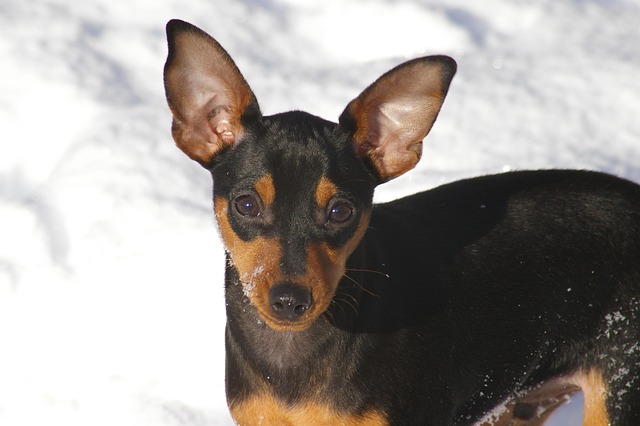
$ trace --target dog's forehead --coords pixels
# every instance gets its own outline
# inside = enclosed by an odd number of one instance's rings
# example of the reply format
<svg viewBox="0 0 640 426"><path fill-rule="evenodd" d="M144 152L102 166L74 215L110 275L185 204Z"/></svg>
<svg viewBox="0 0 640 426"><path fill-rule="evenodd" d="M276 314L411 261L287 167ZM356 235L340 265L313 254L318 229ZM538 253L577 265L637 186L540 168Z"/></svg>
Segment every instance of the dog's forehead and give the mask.
<svg viewBox="0 0 640 426"><path fill-rule="evenodd" d="M273 199L282 201L281 205L293 206L314 199L322 206L335 195L345 196L363 205L370 204L374 188L377 182L368 165L358 156L350 133L344 130L337 124L304 112L295 111L266 117L246 129L243 140L224 154L213 172L215 195L231 199L244 193L257 190L256 184L261 188L269 188L269 192L273 192Z"/></svg>
<svg viewBox="0 0 640 426"><path fill-rule="evenodd" d="M339 128L336 124L323 119L301 111L293 111L263 118L260 131L256 142L262 144L270 155L272 161L278 161L290 163L321 162L319 165L328 165L335 150L342 147L336 139L339 134Z"/></svg>
<svg viewBox="0 0 640 426"><path fill-rule="evenodd" d="M268 175L275 186L297 186L296 192L302 192L315 187L319 181L332 175L332 166L336 158L344 148L337 139L340 137L336 124L302 112L290 112L264 118L246 134L245 139L227 153L214 173L214 177L221 190L225 187L232 192L230 185L237 187L254 185Z"/></svg>

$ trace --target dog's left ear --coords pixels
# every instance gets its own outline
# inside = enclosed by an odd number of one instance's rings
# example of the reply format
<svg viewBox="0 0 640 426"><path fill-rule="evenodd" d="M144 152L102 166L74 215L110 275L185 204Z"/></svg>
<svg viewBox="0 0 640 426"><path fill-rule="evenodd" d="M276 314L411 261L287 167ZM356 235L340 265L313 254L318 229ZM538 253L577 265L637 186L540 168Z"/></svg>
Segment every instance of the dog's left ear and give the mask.
<svg viewBox="0 0 640 426"><path fill-rule="evenodd" d="M420 159L422 152L422 140L429 132L438 114L456 70L456 63L452 58L444 56L431 56L417 59L404 63L383 75L350 103L340 117L340 125L352 135L357 153L374 168L381 183L397 177L414 167Z"/></svg>
<svg viewBox="0 0 640 426"><path fill-rule="evenodd" d="M217 154L227 147L232 146L240 141L244 131L242 119L252 114L259 118L260 112L256 98L248 84L227 52L212 38L202 30L186 22L172 19L166 26L169 51L164 70L165 91L169 106L173 114L172 133L175 142L182 151L205 167L209 166Z"/></svg>

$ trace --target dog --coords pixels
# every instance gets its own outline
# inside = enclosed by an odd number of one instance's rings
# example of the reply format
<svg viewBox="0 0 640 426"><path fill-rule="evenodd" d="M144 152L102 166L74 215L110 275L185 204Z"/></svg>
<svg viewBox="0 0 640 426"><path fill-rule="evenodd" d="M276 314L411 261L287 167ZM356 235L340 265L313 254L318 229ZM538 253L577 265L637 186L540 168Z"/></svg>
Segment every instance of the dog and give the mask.
<svg viewBox="0 0 640 426"><path fill-rule="evenodd" d="M164 71L165 93L173 116L172 135L178 147L212 174L214 214L226 252L226 396L233 419L241 426L266 425L539 425L572 394L581 390L584 396L584 425L640 426L640 185L598 172L560 170L511 172L459 181L384 204L372 204L374 188L412 169L421 157L422 143L440 111L456 69L455 60L445 56L428 56L405 62L380 77L347 105L337 124L298 110L264 117L254 94L228 53L205 32L188 23L174 19L167 24L168 55Z"/></svg>

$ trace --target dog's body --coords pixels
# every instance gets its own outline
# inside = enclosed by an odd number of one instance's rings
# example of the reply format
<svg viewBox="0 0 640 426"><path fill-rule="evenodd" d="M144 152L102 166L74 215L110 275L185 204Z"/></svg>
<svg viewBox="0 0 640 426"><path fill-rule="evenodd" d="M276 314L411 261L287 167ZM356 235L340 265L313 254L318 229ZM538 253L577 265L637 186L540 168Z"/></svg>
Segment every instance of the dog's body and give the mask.
<svg viewBox="0 0 640 426"><path fill-rule="evenodd" d="M470 425L478 423L509 425L540 424L564 398L581 388L585 396L585 425L640 425L640 186L603 174L573 171L520 172L461 181L386 204L371 206L374 187L411 169L420 157L421 142L438 114L456 65L447 57L431 57L410 61L387 73L350 103L337 124L298 111L263 118L251 89L224 50L206 34L185 22L171 21L167 27L170 54L164 71L167 96L174 117L173 136L182 150L213 173L215 214L227 252L226 288L227 308L227 397L233 417L241 425Z"/></svg>

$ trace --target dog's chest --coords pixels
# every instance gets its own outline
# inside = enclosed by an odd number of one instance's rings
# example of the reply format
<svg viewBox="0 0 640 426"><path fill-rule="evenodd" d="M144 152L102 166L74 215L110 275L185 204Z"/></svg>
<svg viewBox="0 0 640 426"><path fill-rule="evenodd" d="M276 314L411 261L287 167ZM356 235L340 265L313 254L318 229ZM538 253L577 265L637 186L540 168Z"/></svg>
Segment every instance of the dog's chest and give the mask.
<svg viewBox="0 0 640 426"><path fill-rule="evenodd" d="M268 393L264 392L252 396L237 403L230 404L230 410L235 421L240 425L290 426L387 426L388 422L383 414L375 411L370 411L358 414L343 413L328 405L317 401L306 401L293 404L286 404L278 400Z"/></svg>
<svg viewBox="0 0 640 426"><path fill-rule="evenodd" d="M344 342L338 343L327 336L327 330L319 325L303 332L277 332L252 319L251 309L244 309L244 317L231 319L244 325L234 331L242 330L241 336L231 336L228 342L234 349L228 348L231 363L241 362L237 357L246 360L251 359L252 368L242 367L244 379L234 384L244 390L228 395L231 414L238 425L262 425L293 426L304 425L332 426L389 425L384 411L342 404L354 390L344 394L349 389L348 378L353 376L353 369L358 364L338 361L343 358Z"/></svg>

